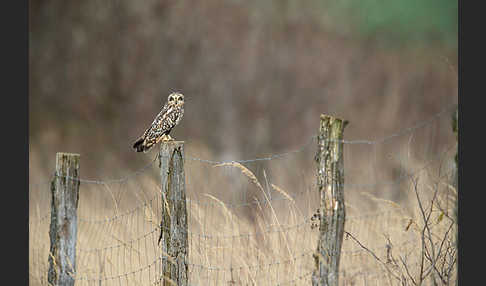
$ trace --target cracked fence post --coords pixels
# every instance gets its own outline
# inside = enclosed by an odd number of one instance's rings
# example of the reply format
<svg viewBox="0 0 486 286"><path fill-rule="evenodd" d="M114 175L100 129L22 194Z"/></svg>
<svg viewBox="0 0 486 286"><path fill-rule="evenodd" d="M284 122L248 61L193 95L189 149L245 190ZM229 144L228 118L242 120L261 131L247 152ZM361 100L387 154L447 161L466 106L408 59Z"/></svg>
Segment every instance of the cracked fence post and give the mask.
<svg viewBox="0 0 486 286"><path fill-rule="evenodd" d="M48 281L49 285L74 285L74 276L76 272L76 251L77 229L77 213L79 194L79 162L80 154L56 153L56 170L55 175L51 183L51 218L49 234L50 238L50 251L48 259L49 266L48 273Z"/></svg>
<svg viewBox="0 0 486 286"><path fill-rule="evenodd" d="M319 227L319 235L317 251L314 255L315 263L315 269L312 275L312 285L338 285L338 276L340 255L344 231L345 214L343 184L344 186L343 147L343 131L348 122L323 114L320 117L320 123L318 137L318 150L315 158L318 165L317 184L320 195L320 206L318 212L318 216L320 220Z"/></svg>
<svg viewBox="0 0 486 286"><path fill-rule="evenodd" d="M168 255L163 257L162 262L163 285L187 285L188 279L187 273L188 269L188 227L185 186L184 157L184 141L170 141L168 142L162 142L160 146L159 159L161 179L162 197L162 211L161 232L159 240L163 253Z"/></svg>

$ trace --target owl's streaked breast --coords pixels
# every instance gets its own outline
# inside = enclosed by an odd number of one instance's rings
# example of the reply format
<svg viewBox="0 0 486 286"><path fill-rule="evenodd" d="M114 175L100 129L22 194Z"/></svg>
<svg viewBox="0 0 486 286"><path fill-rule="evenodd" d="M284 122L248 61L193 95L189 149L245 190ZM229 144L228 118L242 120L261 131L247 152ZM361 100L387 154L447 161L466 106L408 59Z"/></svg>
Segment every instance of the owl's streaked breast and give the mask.
<svg viewBox="0 0 486 286"><path fill-rule="evenodd" d="M178 107L175 112L176 113L175 118L175 125L177 125L181 120L184 114L184 110L183 106L179 107Z"/></svg>

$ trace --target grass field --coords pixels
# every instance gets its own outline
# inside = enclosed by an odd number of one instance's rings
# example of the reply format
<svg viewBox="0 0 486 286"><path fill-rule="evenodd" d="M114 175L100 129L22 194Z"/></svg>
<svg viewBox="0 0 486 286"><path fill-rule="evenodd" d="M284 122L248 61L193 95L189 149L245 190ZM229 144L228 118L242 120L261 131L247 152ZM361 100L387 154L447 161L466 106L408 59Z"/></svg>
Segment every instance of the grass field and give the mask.
<svg viewBox="0 0 486 286"><path fill-rule="evenodd" d="M310 285L319 230L312 217L318 207L319 195L316 187L315 166L312 160L314 145L310 144L299 152L290 154L268 161L255 161L244 164L232 163L217 165L186 157L186 185L188 197L189 233L189 285ZM449 166L456 148L443 148L441 153L427 160L410 160L401 166L408 172L389 181L370 180L368 175L357 176L349 162L350 175L345 183L346 215L345 232L340 265L340 285L417 285L423 279L422 285L434 285L434 280L440 285L454 282L457 251L455 243L456 222L454 212L456 190L451 184L452 170ZM159 282L162 254L157 244L162 205L157 165L155 161L148 169L117 181L81 181L80 190L76 285L153 285ZM47 285L48 230L50 221L48 182L30 186L29 257L30 285ZM400 193L399 200L382 195L391 191Z"/></svg>
<svg viewBox="0 0 486 286"><path fill-rule="evenodd" d="M50 211L49 181L54 173L56 152L80 153L80 197L79 201L76 285L158 285L163 255L158 244L162 205L158 162L149 164L157 151L146 154L134 153L130 146L158 113L169 92L179 90L186 96L184 120L170 135L185 142L185 166L189 231L189 285L310 285L319 230L312 218L320 202L316 187L315 136L322 112L350 121L344 132L344 162L346 223L340 267L340 285L451 285L456 276L455 211L456 189L451 185L457 141L451 129L451 107L458 103L457 0L407 1L293 1L269 0L143 1L67 1L52 0L29 2L29 215L29 276L31 285L47 285ZM248 160L239 165L214 162L263 157L269 160Z"/></svg>

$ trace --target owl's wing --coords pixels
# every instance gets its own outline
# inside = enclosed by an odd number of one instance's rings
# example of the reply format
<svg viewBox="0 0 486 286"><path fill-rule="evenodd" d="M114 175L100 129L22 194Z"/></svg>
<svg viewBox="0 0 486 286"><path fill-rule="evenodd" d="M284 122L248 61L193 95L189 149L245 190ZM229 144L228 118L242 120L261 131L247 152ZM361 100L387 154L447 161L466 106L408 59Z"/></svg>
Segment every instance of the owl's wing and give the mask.
<svg viewBox="0 0 486 286"><path fill-rule="evenodd" d="M143 136L144 137L149 140L154 140L161 136L162 136L163 133L167 131L163 123L166 119L164 118L166 117L168 112L169 112L169 107L167 103L166 103L158 114L153 121L151 125L145 132Z"/></svg>

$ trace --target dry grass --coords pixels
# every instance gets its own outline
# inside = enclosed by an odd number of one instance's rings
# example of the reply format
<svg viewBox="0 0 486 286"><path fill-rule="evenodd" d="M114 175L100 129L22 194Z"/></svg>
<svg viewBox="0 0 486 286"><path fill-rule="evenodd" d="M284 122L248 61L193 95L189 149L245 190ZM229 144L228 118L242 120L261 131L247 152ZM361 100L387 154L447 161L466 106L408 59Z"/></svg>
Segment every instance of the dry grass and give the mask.
<svg viewBox="0 0 486 286"><path fill-rule="evenodd" d="M318 194L312 186L313 176L300 177L311 186L300 192L289 190L285 181L271 180L285 175L261 169L262 176L247 166L234 162L211 166L186 161L186 177L188 193L189 233L189 285L309 285L318 233L312 226L311 218L318 204ZM79 212L79 226L77 252L78 285L152 285L160 281L161 260L164 256L157 244L159 234L160 208L163 204L156 178L156 166L153 170L122 183L100 184L81 183ZM348 192L346 198L359 203L348 204L345 230L369 250L368 252L347 234L344 239L340 267L341 285L399 285L398 277L410 285L420 272L421 262L420 236L423 223L411 179L397 184L407 192L406 200L398 203L369 192ZM454 216L452 212L457 191L448 183L450 176L434 172L436 165L424 169L413 177L420 178L416 187L425 206L431 201L432 190L439 190L437 199L431 209L431 227L435 244L445 235L450 243L454 238L448 227ZM47 189L40 185L31 190L29 273L32 285L46 285L48 246L49 209L46 198ZM244 200L232 198L220 190L229 190L233 186L252 194ZM376 210L364 213L365 205ZM432 284L429 275L423 285ZM271 164L285 164L282 160ZM370 252L384 262L377 261ZM399 261L398 265L392 265L391 261ZM410 275L402 275L406 269Z"/></svg>
<svg viewBox="0 0 486 286"><path fill-rule="evenodd" d="M457 52L440 46L392 50L385 49L373 41L344 37L316 24L312 4L299 17L271 7L284 7L276 0L261 10L262 1L243 2L212 0L201 2L170 1L163 5L158 1L148 1L144 6L131 1L101 2L33 1L29 87L29 177L30 181L29 270L32 285L46 285L50 199L48 181L54 167L55 151L65 151L81 153L81 178L103 178L122 177L136 170L152 158L130 151L129 143L153 118L161 103L161 93L181 87L188 98L185 120L173 136L186 142L186 155L207 159L223 160L268 156L260 152L280 152L298 147L317 131L319 114L329 113L351 121L345 132L345 139L370 139L383 137L427 119L450 104L457 102ZM188 191L190 276L191 285L308 285L317 236L311 218L318 205L313 146L291 157L241 165L231 163L215 167L201 162L186 160L186 187ZM447 185L448 180L437 174L438 167L436 163L417 173L445 145L456 141L450 129L450 118L446 115L431 124L378 145L344 145L346 230L382 259L392 254L398 259L402 253L412 265L416 261L422 222L408 175L420 175L420 191L424 198L440 185L441 194L432 212L433 231L438 237L447 232L455 190ZM78 285L149 285L159 281L161 253L157 243L162 205L157 168L152 168L122 183L81 184L77 257ZM343 243L341 283L346 285L397 284L390 272L349 237ZM416 276L417 266L407 269Z"/></svg>

